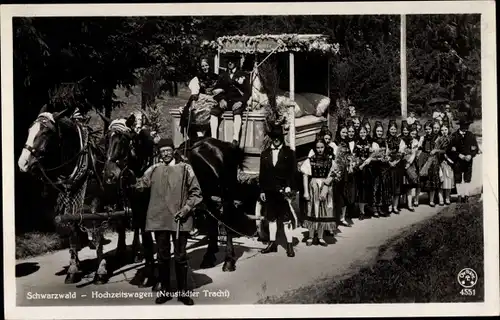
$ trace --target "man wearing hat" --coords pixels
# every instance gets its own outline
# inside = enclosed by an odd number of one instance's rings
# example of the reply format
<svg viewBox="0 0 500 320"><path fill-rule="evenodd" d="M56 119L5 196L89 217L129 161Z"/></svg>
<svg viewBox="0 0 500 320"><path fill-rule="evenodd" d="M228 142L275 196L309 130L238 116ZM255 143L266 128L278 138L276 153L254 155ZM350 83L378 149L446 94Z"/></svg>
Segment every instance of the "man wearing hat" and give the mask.
<svg viewBox="0 0 500 320"><path fill-rule="evenodd" d="M192 305L193 301L186 290L187 286L188 259L186 251L187 240L193 225L192 211L202 200L201 190L197 179L190 165L186 163L177 161L174 157L174 145L171 139L162 138L158 143L158 147L162 161L148 168L136 186L139 190L150 189L150 199L146 219L146 231L154 232L158 250L159 276L159 293L155 303L161 304L170 300L175 296L186 305ZM170 238L174 245L174 256L177 285L177 291L174 295L170 285ZM175 233L179 227L178 239Z"/></svg>
<svg viewBox="0 0 500 320"><path fill-rule="evenodd" d="M238 68L237 58L232 56L228 62L227 71L221 75L215 88L223 89L222 93L217 94L214 98L218 103L217 107L212 108L210 122L211 134L213 138L217 138L219 119L221 117L225 110L231 110L233 113L233 123L234 127L233 134L233 139L232 143L235 145L239 145L239 141L242 123L242 115L250 96L251 91L250 89L249 76Z"/></svg>
<svg viewBox="0 0 500 320"><path fill-rule="evenodd" d="M450 158L454 163L453 168L456 187L459 199L459 202L467 202L470 194L470 184L472 176L473 162L473 158L477 155L479 150L477 141L475 135L469 131L469 128L471 121L466 118L461 118L459 121L459 129L452 135L449 147L450 154Z"/></svg>
<svg viewBox="0 0 500 320"><path fill-rule="evenodd" d="M294 151L284 144L284 136L282 127L278 125L274 125L268 134L272 141L272 145L261 153L260 161L259 184L261 189L260 200L263 204L265 212L265 216L269 223L269 233L270 241L267 247L261 251L264 255L271 252L277 252L276 236L277 232L277 220L283 222L287 245L286 252L288 257L295 257L292 241L292 221L294 215L286 198L292 196L295 189L295 180L297 168L296 156Z"/></svg>

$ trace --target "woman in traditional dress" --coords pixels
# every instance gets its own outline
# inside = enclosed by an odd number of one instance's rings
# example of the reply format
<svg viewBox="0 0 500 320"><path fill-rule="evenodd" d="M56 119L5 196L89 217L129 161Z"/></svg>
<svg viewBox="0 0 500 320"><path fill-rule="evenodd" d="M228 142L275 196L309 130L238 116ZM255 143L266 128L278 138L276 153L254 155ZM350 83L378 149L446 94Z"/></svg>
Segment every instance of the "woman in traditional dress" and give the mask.
<svg viewBox="0 0 500 320"><path fill-rule="evenodd" d="M215 95L222 92L222 90L216 88L219 77L218 75L210 71L210 67L208 59L203 58L200 63L200 70L196 76L190 81L188 86L191 92L191 95L182 110L180 125L182 131L184 134L186 128L194 123L199 126L208 131L210 115L210 110L218 104L214 98ZM196 109L194 117L191 115L193 119L189 119L189 112ZM191 123L187 123L191 120Z"/></svg>
<svg viewBox="0 0 500 320"><path fill-rule="evenodd" d="M359 219L362 220L365 218L365 210L366 204L371 202L372 196L373 180L369 164L371 160L370 155L371 143L368 139L368 132L364 126L361 125L358 138L356 141L353 154L359 164L355 173L355 183L356 199L360 212Z"/></svg>
<svg viewBox="0 0 500 320"><path fill-rule="evenodd" d="M337 221L339 225L347 226L348 224L345 219L346 215L347 207L354 205L354 198L353 189L350 185L350 179L348 171L348 165L351 154L349 145L348 134L348 127L342 124L339 128L339 135L335 142L335 157L342 169L342 178L334 187L334 193L336 197L335 203L338 204L337 209L340 208L340 210L335 210L338 217Z"/></svg>
<svg viewBox="0 0 500 320"><path fill-rule="evenodd" d="M371 134L372 130L369 120L366 118L364 118L362 122L362 126L366 129L367 134L367 138L371 143L372 138Z"/></svg>
<svg viewBox="0 0 500 320"><path fill-rule="evenodd" d="M321 195L320 193L333 165L333 154L327 153L327 144L322 138L318 138L315 143L314 154L306 159L302 165L300 170L303 174L304 194L304 198L307 202L307 211L303 226L309 230L309 235L306 241L307 246L318 243L323 246L328 246L323 237L326 230L332 233L337 229L334 212L333 195L333 189L328 185L328 191L326 195Z"/></svg>
<svg viewBox="0 0 500 320"><path fill-rule="evenodd" d="M438 155L440 166L440 177L442 182L441 187L438 191L439 204L442 206L443 204L450 205L450 193L454 186L454 175L453 170L451 166L453 162L447 154L448 148L451 142L450 131L447 123L445 122L441 127L441 136L438 137L436 141L436 148L439 148Z"/></svg>
<svg viewBox="0 0 500 320"><path fill-rule="evenodd" d="M418 166L420 169L420 184L422 190L429 193L429 204L431 207L435 207L435 196L436 190L440 188L441 182L439 176L439 163L433 159L437 151L435 150L436 140L439 136L435 132L437 127L439 132L440 125L439 122L428 121L424 126L425 134L420 141L420 153L418 161Z"/></svg>
<svg viewBox="0 0 500 320"><path fill-rule="evenodd" d="M349 148L349 149L351 152L351 154L354 150L355 142L357 139L357 132L355 127L354 122L350 121L347 125L348 134L347 137Z"/></svg>
<svg viewBox="0 0 500 320"><path fill-rule="evenodd" d="M417 120L413 123L416 127L416 138L419 142L418 144L418 148L416 152L415 166L416 166L418 177L419 175L419 183L416 187L415 190L415 194L413 198L413 206L414 208L419 206L419 197L421 190L420 172L419 161L421 151L421 147L423 140L422 130L422 126L419 120Z"/></svg>
<svg viewBox="0 0 500 320"><path fill-rule="evenodd" d="M351 169L346 172L346 177L344 188L344 195L347 207L346 209L351 217L354 212L356 200L356 182L355 175L353 171L356 166L357 168L356 158L354 155L354 150L358 136L354 123L354 121L349 121L347 127L348 133L347 137L349 149L349 153L347 158L348 164Z"/></svg>
<svg viewBox="0 0 500 320"><path fill-rule="evenodd" d="M348 129L346 125L344 124L340 124L337 131L337 135L332 145L336 155L338 147L343 146L348 147L348 141L347 137L348 133Z"/></svg>
<svg viewBox="0 0 500 320"><path fill-rule="evenodd" d="M401 131L400 136L407 146L410 144L412 139L410 135L410 126L407 121L408 120L402 120L401 125ZM408 185L408 181L406 173L404 174L403 175L403 181L400 199L400 206L405 206L409 207L410 206L406 203L407 201L407 196L406 198L407 193L411 187ZM409 152L410 152L410 148L405 150L405 155L403 156L407 157ZM405 165L405 163L402 164Z"/></svg>
<svg viewBox="0 0 500 320"><path fill-rule="evenodd" d="M417 133L417 126L414 124L408 128L410 138L406 138L403 134L403 139L406 145L405 170L405 174L404 178L406 190L407 204L409 211L414 212L414 199L416 196L416 190L420 183L419 179L419 175L417 163L417 154L419 147L419 139Z"/></svg>
<svg viewBox="0 0 500 320"><path fill-rule="evenodd" d="M372 198L373 206L373 216L376 217L385 215L382 209L388 204L386 186L384 178L384 174L386 174L387 166L387 161L386 152L387 146L386 139L384 139L384 129L381 122L377 121L374 126L372 140L372 154L370 155L371 161L371 169L373 180Z"/></svg>
<svg viewBox="0 0 500 320"><path fill-rule="evenodd" d="M399 208L399 199L403 182L404 170L403 164L401 161L406 148L406 145L402 138L397 134L398 130L397 124L395 120L390 120L387 135L387 148L389 159L389 167L388 174L385 176L388 180L389 195L392 199L392 202L389 208L388 212L397 214L400 212Z"/></svg>

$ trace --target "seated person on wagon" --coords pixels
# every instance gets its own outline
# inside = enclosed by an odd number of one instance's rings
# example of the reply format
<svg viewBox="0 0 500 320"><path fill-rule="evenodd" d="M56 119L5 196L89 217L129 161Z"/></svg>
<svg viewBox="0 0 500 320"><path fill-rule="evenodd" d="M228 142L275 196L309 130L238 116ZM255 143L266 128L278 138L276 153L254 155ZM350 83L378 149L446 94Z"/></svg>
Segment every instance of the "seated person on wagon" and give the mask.
<svg viewBox="0 0 500 320"><path fill-rule="evenodd" d="M213 97L219 104L212 109L210 119L211 136L217 139L219 120L225 110L232 110L234 127L233 134L233 145L238 146L242 124L242 115L248 101L251 93L248 75L237 67L237 58L232 57L228 62L227 71L222 74L219 79L216 88L224 90L222 92Z"/></svg>
<svg viewBox="0 0 500 320"><path fill-rule="evenodd" d="M205 136L205 134L208 130L209 118L213 108L217 107L218 103L213 97L224 90L216 88L219 76L210 70L210 66L207 59L203 58L200 63L200 70L196 76L190 81L188 86L191 92L189 99L186 104L182 109L180 122L181 132L185 135L187 134L189 138L200 137ZM197 135L193 136L194 132Z"/></svg>

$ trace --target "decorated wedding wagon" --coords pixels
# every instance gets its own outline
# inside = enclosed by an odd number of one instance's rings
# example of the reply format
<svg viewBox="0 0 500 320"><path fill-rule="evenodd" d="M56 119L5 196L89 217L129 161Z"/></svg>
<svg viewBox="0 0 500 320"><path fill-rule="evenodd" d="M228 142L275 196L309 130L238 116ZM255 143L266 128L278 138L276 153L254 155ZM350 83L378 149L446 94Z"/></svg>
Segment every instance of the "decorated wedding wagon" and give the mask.
<svg viewBox="0 0 500 320"><path fill-rule="evenodd" d="M251 93L247 108L243 115L240 145L246 152L246 173L258 173L260 153L268 142L266 136L266 127L270 115L269 90L271 85L276 99L275 108L285 127L287 144L296 151L299 159L306 155L321 127L329 125L330 89L330 61L339 51L339 46L330 42L326 36L318 34L292 34L247 36L243 35L219 37L214 41L203 43L203 46L214 53L213 69L217 74L225 69L225 60L230 57L238 57L243 71L247 71L250 77ZM223 114L219 129L218 139L231 141L233 134L233 112L227 111ZM171 110L174 128L179 128L181 114L180 110ZM179 146L184 138L180 130L174 130L174 143Z"/></svg>

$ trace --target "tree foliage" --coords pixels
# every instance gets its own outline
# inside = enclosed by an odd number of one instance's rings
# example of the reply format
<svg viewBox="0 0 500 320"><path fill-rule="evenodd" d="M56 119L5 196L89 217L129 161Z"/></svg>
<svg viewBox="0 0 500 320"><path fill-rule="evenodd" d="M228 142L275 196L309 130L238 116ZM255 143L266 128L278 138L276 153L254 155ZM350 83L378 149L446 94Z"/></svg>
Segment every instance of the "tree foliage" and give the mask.
<svg viewBox="0 0 500 320"><path fill-rule="evenodd" d="M82 107L108 111L120 105L114 100L113 91L117 86L131 87L140 81L149 103L165 89L172 89L171 81L188 81L196 71L199 57L208 54L200 49L201 42L223 35L275 33L322 33L340 44L340 53L331 66L331 95L336 98L349 98L362 110L369 113L382 110L387 114L397 114L399 110L400 71L399 60L399 16L383 15L361 15L357 16L217 16L195 17L47 18L15 18L14 57L16 99L21 100L18 105L38 107L50 100L49 91L65 83L77 83L83 95ZM423 105L434 96L445 96L453 100L480 99L480 19L478 15L410 15L407 22L409 99L411 104Z"/></svg>
<svg viewBox="0 0 500 320"><path fill-rule="evenodd" d="M481 55L480 50L481 46L480 39L480 15L413 15L408 17L408 36L409 102L425 107L427 101L434 97L444 97L454 101L467 100L476 110L480 116L480 100L481 68L480 63Z"/></svg>

